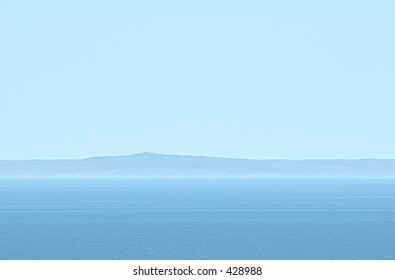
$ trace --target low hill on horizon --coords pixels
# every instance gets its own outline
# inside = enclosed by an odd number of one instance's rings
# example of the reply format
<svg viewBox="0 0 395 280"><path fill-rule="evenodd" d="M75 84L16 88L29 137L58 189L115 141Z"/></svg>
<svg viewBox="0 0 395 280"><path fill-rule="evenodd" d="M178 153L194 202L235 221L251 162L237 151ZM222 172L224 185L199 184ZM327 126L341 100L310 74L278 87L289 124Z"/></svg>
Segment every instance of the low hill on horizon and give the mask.
<svg viewBox="0 0 395 280"><path fill-rule="evenodd" d="M145 152L127 156L94 157L78 160L0 160L0 178L62 177L106 177L145 178L150 177L154 178L171 177L258 177L391 177L395 178L395 159L323 159L289 160L282 159L274 160L261 160L195 156L165 155Z"/></svg>

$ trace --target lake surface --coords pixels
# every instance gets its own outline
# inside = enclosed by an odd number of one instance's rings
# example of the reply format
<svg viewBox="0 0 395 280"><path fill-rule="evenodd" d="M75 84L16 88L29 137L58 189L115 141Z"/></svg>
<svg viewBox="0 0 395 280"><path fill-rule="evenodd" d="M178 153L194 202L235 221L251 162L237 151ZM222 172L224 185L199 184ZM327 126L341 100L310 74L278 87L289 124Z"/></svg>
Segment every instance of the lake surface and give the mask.
<svg viewBox="0 0 395 280"><path fill-rule="evenodd" d="M395 259L395 179L372 180L277 180L273 179L249 180L43 180L4 180L0 181L0 259Z"/></svg>

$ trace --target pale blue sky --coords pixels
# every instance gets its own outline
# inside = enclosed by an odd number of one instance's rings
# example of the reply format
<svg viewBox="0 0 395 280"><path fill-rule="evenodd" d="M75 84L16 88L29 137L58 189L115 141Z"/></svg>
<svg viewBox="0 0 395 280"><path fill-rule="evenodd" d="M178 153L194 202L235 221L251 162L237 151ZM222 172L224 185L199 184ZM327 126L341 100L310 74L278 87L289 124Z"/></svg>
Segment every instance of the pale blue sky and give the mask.
<svg viewBox="0 0 395 280"><path fill-rule="evenodd" d="M121 155L148 151L161 153L268 159L277 158L395 158L395 1L303 1L233 1L203 0L195 1L57 0L37 1L0 0L0 159L63 158L81 158L99 155Z"/></svg>

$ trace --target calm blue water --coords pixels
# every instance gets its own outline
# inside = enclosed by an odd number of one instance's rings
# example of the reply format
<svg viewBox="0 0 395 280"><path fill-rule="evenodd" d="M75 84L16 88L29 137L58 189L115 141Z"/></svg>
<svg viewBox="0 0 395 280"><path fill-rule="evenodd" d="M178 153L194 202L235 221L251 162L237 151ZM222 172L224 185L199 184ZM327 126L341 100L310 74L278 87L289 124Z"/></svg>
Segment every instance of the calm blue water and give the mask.
<svg viewBox="0 0 395 280"><path fill-rule="evenodd" d="M395 180L204 180L120 181L68 180L24 181L0 180L0 259L395 259Z"/></svg>

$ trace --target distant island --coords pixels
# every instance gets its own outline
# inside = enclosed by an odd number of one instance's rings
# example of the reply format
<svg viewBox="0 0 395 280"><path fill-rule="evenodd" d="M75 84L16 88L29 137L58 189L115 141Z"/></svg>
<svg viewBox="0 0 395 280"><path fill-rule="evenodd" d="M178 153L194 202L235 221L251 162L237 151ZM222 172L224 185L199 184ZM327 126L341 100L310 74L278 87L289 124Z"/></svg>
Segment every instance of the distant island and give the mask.
<svg viewBox="0 0 395 280"><path fill-rule="evenodd" d="M53 177L90 177L113 178L205 178L225 178L223 177L244 178L249 177L253 178L312 177L373 177L395 178L395 159L362 159L358 160L336 159L327 160L323 159L293 160L259 160L193 156L168 155L145 152L127 156L94 157L80 160L0 160L0 178L30 178Z"/></svg>

